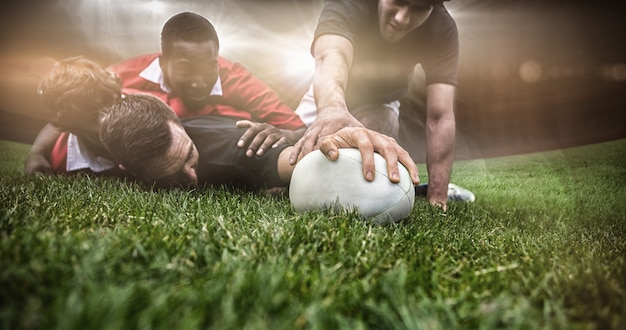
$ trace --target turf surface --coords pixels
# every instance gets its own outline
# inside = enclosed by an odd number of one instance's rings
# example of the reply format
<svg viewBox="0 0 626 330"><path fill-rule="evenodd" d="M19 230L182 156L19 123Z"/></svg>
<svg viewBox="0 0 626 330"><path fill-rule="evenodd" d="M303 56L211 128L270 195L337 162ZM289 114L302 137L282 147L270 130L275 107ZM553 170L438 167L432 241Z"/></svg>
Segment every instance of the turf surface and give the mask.
<svg viewBox="0 0 626 330"><path fill-rule="evenodd" d="M151 192L131 183L83 175L68 177L24 177L21 166L29 146L0 140L0 326L7 329L123 329L130 328L161 329L228 328L267 329L346 329L555 328L618 329L626 327L626 165L626 140L535 154L456 162L452 181L475 192L478 200L472 204L452 204L446 215L418 198L410 219L390 226L371 226L349 213L293 213L288 200L220 187L185 191Z"/></svg>

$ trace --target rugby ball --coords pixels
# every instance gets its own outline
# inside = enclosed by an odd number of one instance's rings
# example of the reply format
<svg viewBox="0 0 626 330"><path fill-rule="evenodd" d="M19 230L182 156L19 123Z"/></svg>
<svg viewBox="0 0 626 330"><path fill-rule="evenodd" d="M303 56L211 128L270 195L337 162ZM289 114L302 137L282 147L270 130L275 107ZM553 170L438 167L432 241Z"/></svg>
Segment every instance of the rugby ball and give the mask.
<svg viewBox="0 0 626 330"><path fill-rule="evenodd" d="M396 184L391 182L388 177L386 161L380 154L375 153L375 166L376 170L374 180L370 182L366 180L363 175L360 151L354 148L339 149L339 158L335 161L330 161L318 150L309 153L298 162L294 169L289 188L289 196L291 204L296 211L301 212L338 208L358 212L363 218L378 224L384 224L401 220L409 216L412 209L415 197L414 187L407 169L399 163L400 182Z"/></svg>

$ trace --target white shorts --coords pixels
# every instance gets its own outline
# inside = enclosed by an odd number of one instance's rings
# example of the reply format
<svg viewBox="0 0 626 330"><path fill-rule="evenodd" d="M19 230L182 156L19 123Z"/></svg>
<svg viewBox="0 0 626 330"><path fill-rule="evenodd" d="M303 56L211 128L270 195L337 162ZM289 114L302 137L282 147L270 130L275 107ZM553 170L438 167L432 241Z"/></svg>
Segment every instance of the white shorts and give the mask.
<svg viewBox="0 0 626 330"><path fill-rule="evenodd" d="M308 91L302 98L298 106L295 111L306 126L310 126L315 120L317 116L317 106L315 101L313 89L313 85L311 85ZM395 114L399 116L400 101L398 100L383 104L392 110Z"/></svg>

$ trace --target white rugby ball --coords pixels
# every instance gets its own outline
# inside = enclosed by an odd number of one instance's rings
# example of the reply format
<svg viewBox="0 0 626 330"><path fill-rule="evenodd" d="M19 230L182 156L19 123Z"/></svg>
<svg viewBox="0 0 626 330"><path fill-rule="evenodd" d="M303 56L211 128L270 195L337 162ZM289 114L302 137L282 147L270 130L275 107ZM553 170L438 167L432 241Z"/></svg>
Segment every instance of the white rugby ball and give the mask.
<svg viewBox="0 0 626 330"><path fill-rule="evenodd" d="M335 161L330 161L318 150L309 153L298 162L293 172L289 189L289 196L291 204L297 212L303 212L317 210L325 210L336 207L360 213L362 217L375 223L382 224L399 221L409 216L412 209L415 197L414 187L407 169L399 163L400 182L396 185L388 179L386 160L379 154L375 153L375 165L376 169L374 180L369 183L363 176L361 155L359 150L354 148L339 149L339 158Z"/></svg>

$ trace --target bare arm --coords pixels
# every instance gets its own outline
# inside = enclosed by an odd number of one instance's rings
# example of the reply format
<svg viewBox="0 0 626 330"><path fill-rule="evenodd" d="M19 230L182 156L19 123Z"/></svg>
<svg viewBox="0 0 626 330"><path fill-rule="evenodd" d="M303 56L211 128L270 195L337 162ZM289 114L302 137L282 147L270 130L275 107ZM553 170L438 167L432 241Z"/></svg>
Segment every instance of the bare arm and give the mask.
<svg viewBox="0 0 626 330"><path fill-rule="evenodd" d="M27 175L31 175L39 173L51 174L52 172L49 156L58 138L61 134L60 130L51 124L46 124L38 134L26 158L24 168L24 173Z"/></svg>
<svg viewBox="0 0 626 330"><path fill-rule="evenodd" d="M363 127L349 112L345 100L345 91L348 81L348 74L353 60L353 47L349 40L341 36L329 34L320 36L313 46L313 55L315 59L316 67L313 82L313 90L318 111L317 118L307 130L302 139L296 143L290 157L290 161L293 165L300 153L305 155L318 147L320 139L327 135L332 134L344 127Z"/></svg>
<svg viewBox="0 0 626 330"><path fill-rule="evenodd" d="M427 115L426 122L427 152L427 166L429 181L427 198L431 204L442 206L445 210L447 203L447 190L452 168L454 155L455 133L455 118L453 109L454 101L455 87L449 84L435 83L427 86Z"/></svg>

